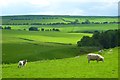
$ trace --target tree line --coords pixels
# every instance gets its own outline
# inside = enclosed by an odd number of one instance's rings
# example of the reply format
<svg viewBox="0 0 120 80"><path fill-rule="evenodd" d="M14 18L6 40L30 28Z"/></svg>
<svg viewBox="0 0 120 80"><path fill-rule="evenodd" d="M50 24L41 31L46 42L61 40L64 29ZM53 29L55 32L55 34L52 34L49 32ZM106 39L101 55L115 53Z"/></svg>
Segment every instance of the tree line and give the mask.
<svg viewBox="0 0 120 80"><path fill-rule="evenodd" d="M9 26L5 26L4 29L1 25L0 28L1 29L11 30L11 27Z"/></svg>
<svg viewBox="0 0 120 80"><path fill-rule="evenodd" d="M87 46L88 47L92 46L96 47L94 46L101 48L101 49L104 48L108 49L109 48L113 48L117 46L120 46L120 39L119 41L120 35L120 29L116 29L118 30L108 30L104 32L94 31L96 32L94 32L92 37L87 36L83 36L83 37L79 42L78 40L77 44L79 47L83 47Z"/></svg>
<svg viewBox="0 0 120 80"><path fill-rule="evenodd" d="M60 31L60 30L56 28L48 29L41 28L41 31L56 31ZM37 27L31 27L30 26L29 31L40 31Z"/></svg>
<svg viewBox="0 0 120 80"><path fill-rule="evenodd" d="M73 24L71 25L78 24L120 24L120 22L112 21L114 22L106 22L108 21L100 22L92 22L87 19L86 20L81 22L77 19L76 19L73 21L62 19L64 22L60 22L48 23L35 22L31 23L25 23L27 22L23 23L1 23L4 25L69 25Z"/></svg>
<svg viewBox="0 0 120 80"><path fill-rule="evenodd" d="M56 28L44 29L46 28L42 28L40 29L42 30L38 29L38 27L29 27L28 30L31 31L60 31L60 29ZM6 26L4 27L0 26L0 29L10 30L13 29L9 26ZM25 30L27 29L22 29L24 30ZM17 29L20 30L21 30L21 29Z"/></svg>

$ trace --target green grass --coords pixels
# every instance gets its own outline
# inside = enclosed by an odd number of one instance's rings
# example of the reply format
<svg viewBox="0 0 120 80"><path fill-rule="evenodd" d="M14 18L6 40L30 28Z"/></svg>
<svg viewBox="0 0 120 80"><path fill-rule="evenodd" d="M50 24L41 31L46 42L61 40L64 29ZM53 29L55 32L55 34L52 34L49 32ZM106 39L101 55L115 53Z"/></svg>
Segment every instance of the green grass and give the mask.
<svg viewBox="0 0 120 80"><path fill-rule="evenodd" d="M38 27L40 31L42 29L40 28L49 29L57 28L61 31L59 32L73 32L71 33L75 32L73 33L79 32L90 31L94 31L98 30L99 31L104 31L108 30L112 29L110 30L118 29L118 25L116 24L80 24L76 25L51 25L53 26L49 25L41 25L37 26L37 25L32 26L33 27ZM21 25L17 26L19 25L5 25L2 27L8 26L12 26L10 27L14 30L21 30L26 29L28 32L29 27L32 27L30 26L32 25L23 25L25 26Z"/></svg>
<svg viewBox="0 0 120 80"><path fill-rule="evenodd" d="M86 54L82 55L84 53L80 53L80 51L85 51L83 50L79 50L83 48L81 48L77 47L76 43L84 36L92 36L92 34L85 33L81 33L79 32L90 31L96 31L96 30L100 31L104 31L112 29L118 29L118 25L116 24L86 24L66 25L30 25L32 23L55 23L60 22L69 23L62 20L63 17L65 20L73 21L78 18L79 22L81 22L86 20L87 19L88 19L92 22L103 22L107 21L108 22L112 22L116 21L117 23L117 18L115 17L69 17L71 16L64 17L57 16L57 18L55 19L44 19L40 16L30 16L28 17L34 20L11 20L12 17L3 17L3 23L29 23L29 25L6 25L2 25L3 27L8 26L12 27L12 30L3 30L2 33L2 42L0 42L0 45L2 45L2 63L3 63L2 67L3 71L2 76L4 78L118 78L118 48L113 48L113 50L111 53L109 50L105 50L104 54L102 54L105 58L105 63L101 62L97 63L96 61L92 61L89 65L86 58ZM51 29L56 28L60 29L60 32L47 31L41 32L43 31L28 31L29 27L33 26L31 27L37 27L40 29L42 28L47 29ZM21 59L27 59L28 63L26 67L21 68L17 68L17 64L19 60L23 60ZM22 16L19 18L29 18L26 16ZM79 55L81 56L77 58L74 56L77 56ZM26 29L25 31L22 29ZM89 50L85 52L89 52ZM85 49L87 49L86 46ZM91 49L94 47L90 48Z"/></svg>
<svg viewBox="0 0 120 80"><path fill-rule="evenodd" d="M109 22L113 22L116 21L117 23L118 19L114 17L113 18L109 17L104 18L106 17L95 17L97 18L93 17L87 17L75 18L76 17L70 18L71 17L68 18L63 18L66 20L71 21L75 21L75 19L78 19L80 23L85 21L86 19L90 21L91 22L107 22L105 21Z"/></svg>
<svg viewBox="0 0 120 80"><path fill-rule="evenodd" d="M7 23L14 24L12 23L17 24L29 23L29 25L32 23L71 23L69 22L63 21L65 20L70 21L75 21L75 19L78 19L80 23L85 21L87 19L91 22L107 22L105 21L110 22L115 22L113 21L118 22L118 18L117 17L109 16L104 17L106 16L102 17L104 16L48 16L36 15L38 16L32 15L28 15L24 16L3 16L2 18L2 22L5 24L9 24ZM20 19L18 20L12 20L14 19ZM28 19L30 20L25 20ZM63 20L61 19L65 19Z"/></svg>
<svg viewBox="0 0 120 80"><path fill-rule="evenodd" d="M91 61L90 65L87 61L86 55L83 55L78 58L75 57L71 58L58 59L52 60L45 60L33 62L28 62L27 66L22 68L17 68L17 63L13 64L3 64L3 78L118 78L118 48L114 48L112 52L109 51L109 49L105 51L103 55L105 59L105 62L101 62L97 63L96 61Z"/></svg>
<svg viewBox="0 0 120 80"><path fill-rule="evenodd" d="M2 21L3 24L7 24L6 25L2 25L3 27L7 26L11 26L12 28L13 29L18 30L18 29L22 30L24 29L28 30L30 26L34 27L34 26L39 28L39 29L43 28L48 29L59 28L61 32L78 32L89 31L93 31L97 30L99 31L103 31L111 29L118 29L118 24L81 24L71 25L73 24L67 25L30 25L33 23L40 23L44 24L47 23L45 24L50 23L69 23L71 22L67 22L63 20L71 21L75 21L75 19L78 19L80 23L85 21L87 19L91 22L101 22L99 23L104 22L118 22L118 18L117 17L109 16L104 17L102 16L39 16L41 15L36 16L30 15L26 15L28 16L5 16L1 18L3 18ZM25 23L28 23L28 25L21 25ZM11 19L16 19L17 18L21 20L13 20ZM9 23L12 25L7 25ZM31 20L26 20L26 19L30 19ZM20 25L15 25L15 24L19 24ZM14 26L13 24L14 22Z"/></svg>
<svg viewBox="0 0 120 80"><path fill-rule="evenodd" d="M79 55L79 48L76 47L77 40L78 42L82 37L86 35L87 36L92 36L92 34L75 33L69 33L53 32L43 32L29 31L25 31L9 30L3 30L3 40L2 45L3 49L2 54L3 59L3 63L14 63L20 60L21 59L28 59L30 61L34 61L46 59L53 59L58 58L56 59L69 57L76 56L78 53ZM12 56L13 55L15 56Z"/></svg>
<svg viewBox="0 0 120 80"><path fill-rule="evenodd" d="M65 32L78 32L91 31L97 31L95 30L100 31L104 31L108 30L112 29L110 30L118 29L118 25L116 24L82 24L78 25L74 25L76 26L70 25L71 26L61 27L60 29Z"/></svg>

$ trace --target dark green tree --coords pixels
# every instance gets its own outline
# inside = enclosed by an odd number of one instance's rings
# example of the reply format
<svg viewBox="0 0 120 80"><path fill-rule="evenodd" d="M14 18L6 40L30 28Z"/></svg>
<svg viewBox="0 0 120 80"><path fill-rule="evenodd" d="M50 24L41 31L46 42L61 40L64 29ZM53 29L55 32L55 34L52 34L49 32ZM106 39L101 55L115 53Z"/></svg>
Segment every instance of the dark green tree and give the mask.
<svg viewBox="0 0 120 80"><path fill-rule="evenodd" d="M37 27L31 27L30 26L29 31L39 31Z"/></svg>

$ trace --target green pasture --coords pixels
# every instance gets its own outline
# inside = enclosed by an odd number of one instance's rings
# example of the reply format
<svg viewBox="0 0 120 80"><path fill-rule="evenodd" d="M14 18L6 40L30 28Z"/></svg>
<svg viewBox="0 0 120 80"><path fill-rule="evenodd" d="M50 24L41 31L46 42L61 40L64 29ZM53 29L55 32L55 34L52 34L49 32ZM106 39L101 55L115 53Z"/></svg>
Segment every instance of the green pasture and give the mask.
<svg viewBox="0 0 120 80"><path fill-rule="evenodd" d="M107 18L103 17L89 17L85 16L87 17L75 17L63 18L64 19L68 21L75 21L75 19L79 19L78 20L80 23L86 21L84 20L89 20L91 22L107 22L105 21L110 22L117 22L118 20L118 18L116 17L105 17Z"/></svg>
<svg viewBox="0 0 120 80"><path fill-rule="evenodd" d="M82 53L79 51L85 51L89 50L85 47L81 48L77 46L77 41L80 41L83 36L90 36L91 38L92 34L90 33L85 33L83 32L90 31L102 31L118 29L118 24L69 24L68 26L69 21L75 21L75 19L78 19L80 23L86 20L87 19L91 22L117 22L117 17L88 17L82 16L84 17L74 16L33 16L27 15L29 16L5 16L1 19L4 19L2 20L5 25L2 25L3 28L6 27L10 26L12 30L7 30L3 29L2 31L2 42L0 42L0 45L2 45L2 77L5 78L118 78L118 51L119 47L113 48L111 52L110 49L106 49L101 55L105 57L105 62L99 62L93 61L89 64L87 60L87 54ZM23 60L23 59L27 59L28 63L26 67L20 68L17 67L18 63L19 60ZM48 23L65 23L68 25L29 25L32 23L43 23L41 24ZM41 27L42 28L46 30L55 28L61 30L59 31L41 31ZM40 31L28 31L30 27L37 27ZM13 25L13 23L18 24L28 23L28 25ZM17 19L18 17L18 20L12 20L16 18ZM12 25L7 25L7 23L9 23ZM93 49L95 47L93 47L89 49ZM99 53L96 50L95 53ZM86 50L81 50L81 49L85 49Z"/></svg>
<svg viewBox="0 0 120 80"><path fill-rule="evenodd" d="M28 15L24 16L2 16L2 22L5 24L14 24L12 23L16 24L20 24L27 23L30 25L32 23L70 23L71 20L72 22L76 20L77 19L80 23L85 21L88 20L91 22L118 22L118 17L114 16L66 16L68 15L64 16L59 16L61 15L57 16L49 16L45 15L47 16L43 15L45 16L40 15L34 16L36 15Z"/></svg>
<svg viewBox="0 0 120 80"><path fill-rule="evenodd" d="M28 62L27 66L22 68L17 68L17 63L11 64L3 64L2 69L3 67L3 78L118 78L118 48L113 48L111 52L110 49L106 50L105 51L102 55L103 57L104 55L105 61L103 62L98 62L98 63L95 61L91 61L91 63L88 63L87 61L87 57L86 55L82 55L78 57L67 58L61 59L44 60L40 61L30 62ZM33 57L32 55L31 57Z"/></svg>
<svg viewBox="0 0 120 80"><path fill-rule="evenodd" d="M82 37L86 35L87 36L92 36L92 34L75 33L69 33L53 32L43 32L37 31L39 32L33 31L25 31L9 30L4 30L2 31L3 35L3 40L2 45L3 49L2 54L3 59L3 63L13 63L19 61L21 59L27 59L31 61L35 61L45 59L56 59L68 57L71 57L79 54L79 49L76 44Z"/></svg>
<svg viewBox="0 0 120 80"><path fill-rule="evenodd" d="M22 30L26 29L28 31L29 28L32 27L38 27L41 32L41 28L44 28L46 30L47 29L51 29L56 28L60 30L60 32L73 32L71 33L75 32L74 33L78 32L91 31L97 31L95 30L100 31L104 31L108 30L112 29L110 30L118 29L118 25L116 24L78 24L74 25L3 25L3 27L8 26L9 26L14 30Z"/></svg>

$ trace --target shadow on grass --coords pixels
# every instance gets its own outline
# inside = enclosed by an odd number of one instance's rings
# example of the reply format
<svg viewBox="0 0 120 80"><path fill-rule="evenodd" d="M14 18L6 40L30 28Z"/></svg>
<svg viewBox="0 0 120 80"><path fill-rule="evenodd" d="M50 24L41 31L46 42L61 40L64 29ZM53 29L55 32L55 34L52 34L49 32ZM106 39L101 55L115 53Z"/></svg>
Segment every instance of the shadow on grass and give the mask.
<svg viewBox="0 0 120 80"><path fill-rule="evenodd" d="M2 46L2 63L5 64L16 63L20 60L26 59L31 62L34 61L44 60L59 59L68 58L73 57L79 54L79 48L75 46L77 45L68 45L67 43L67 45L53 43L35 43L22 42L18 43L3 43Z"/></svg>

